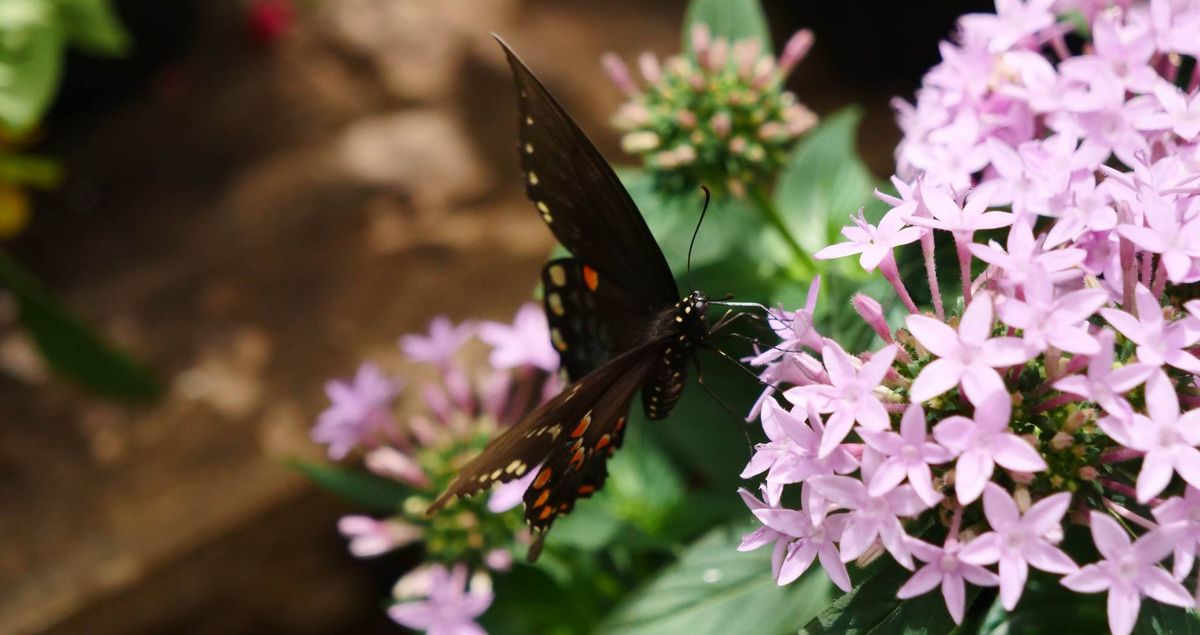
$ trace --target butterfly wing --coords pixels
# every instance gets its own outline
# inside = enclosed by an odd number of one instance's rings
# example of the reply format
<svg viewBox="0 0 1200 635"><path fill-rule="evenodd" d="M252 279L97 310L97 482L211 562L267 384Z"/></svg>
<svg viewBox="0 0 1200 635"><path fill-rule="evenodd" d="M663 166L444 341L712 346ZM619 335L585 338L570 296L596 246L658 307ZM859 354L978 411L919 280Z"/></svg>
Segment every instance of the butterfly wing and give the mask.
<svg viewBox="0 0 1200 635"><path fill-rule="evenodd" d="M637 347L621 355L574 383L490 442L481 454L462 468L445 493L432 504L427 512L431 514L445 506L453 496L471 496L489 487L496 482L508 482L524 476L531 470L542 466L526 495L526 518L535 529L547 529L558 514L566 512L577 497L590 495L584 484L598 489L604 480L604 464L613 449L620 445L627 411L634 395L648 376L657 358L655 351L662 346L662 342L652 342ZM549 492L541 501L541 492Z"/></svg>
<svg viewBox="0 0 1200 635"><path fill-rule="evenodd" d="M519 152L527 193L558 240L576 257L595 269L604 279L611 280L640 302L641 311L627 316L627 320L646 320L657 311L674 304L680 297L668 264L635 204L608 163L542 84L507 45L497 38L506 53L519 94Z"/></svg>
<svg viewBox="0 0 1200 635"><path fill-rule="evenodd" d="M634 348L645 340L645 322L631 318L644 310L635 298L614 282L601 276L597 271L578 258L562 258L548 262L542 272L543 302L553 345L559 353L562 364L572 382L578 380L621 352Z"/></svg>

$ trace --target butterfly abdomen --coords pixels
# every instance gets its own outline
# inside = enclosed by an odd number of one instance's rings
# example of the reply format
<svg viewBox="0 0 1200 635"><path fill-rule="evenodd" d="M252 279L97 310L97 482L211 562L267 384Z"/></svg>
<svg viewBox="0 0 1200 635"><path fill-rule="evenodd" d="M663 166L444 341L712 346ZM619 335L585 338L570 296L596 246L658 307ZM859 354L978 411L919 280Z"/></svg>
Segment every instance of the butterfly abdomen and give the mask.
<svg viewBox="0 0 1200 635"><path fill-rule="evenodd" d="M675 305L671 310L664 312L654 324L652 337L665 339L659 359L642 390L642 398L645 415L652 420L664 419L669 415L681 396L686 381L687 367L695 352L695 348L703 343L708 331L706 316L706 298L702 292L695 291Z"/></svg>

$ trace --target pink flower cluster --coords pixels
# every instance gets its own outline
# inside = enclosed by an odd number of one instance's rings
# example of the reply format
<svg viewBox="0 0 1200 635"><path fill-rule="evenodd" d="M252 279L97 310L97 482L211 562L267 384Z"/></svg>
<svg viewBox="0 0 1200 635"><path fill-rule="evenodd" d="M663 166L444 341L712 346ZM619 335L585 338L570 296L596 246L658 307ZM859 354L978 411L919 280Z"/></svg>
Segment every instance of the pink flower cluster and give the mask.
<svg viewBox="0 0 1200 635"><path fill-rule="evenodd" d="M434 366L437 379L421 386L424 410L403 420L395 415L402 384L371 363L363 363L352 381L331 380L325 388L331 403L312 430L313 440L328 445L329 458L340 461L362 446L365 469L411 488L412 494L388 519L355 514L341 518L337 529L348 539L351 554L364 558L377 556L422 540L430 561L455 563L451 570L440 564L426 564L400 579L389 615L401 625L434 633L483 633L474 621L493 601L486 570L504 571L512 567L511 538L522 525L517 515L504 513L517 507L536 470L523 479L500 485L485 502L467 499L432 520L423 514L430 501L444 490L464 457L476 454L497 429L511 424L561 389L557 354L551 346L546 318L539 307L528 303L517 312L513 322L455 323L442 315L433 320L427 333L402 336L399 345L407 361ZM462 350L477 338L490 347L488 371L480 377L471 377ZM467 563L479 567L467 592Z"/></svg>
<svg viewBox="0 0 1200 635"><path fill-rule="evenodd" d="M1198 600L1183 587L1200 543L1200 358L1200 299L1200 192L1200 66L1182 75L1183 56L1200 54L1200 2L996 1L997 14L963 16L956 43L942 43L943 61L927 74L915 105L897 104L905 139L897 151L896 194L877 193L892 208L875 224L858 214L842 242L815 254L818 259L856 255L866 270L880 269L909 315L893 330L879 301L859 294L853 307L884 343L880 349L853 355L813 327L817 285L801 311L773 311L769 320L783 342L751 359L771 386L753 410L770 442L759 445L742 477L764 476L761 498L742 493L762 527L744 539L742 549L774 545L773 572L781 585L794 580L818 559L836 586L850 590L847 562L866 563L885 553L915 574L896 593L902 599L940 588L953 620L962 623L967 585L998 586L1001 604L1011 611L1025 590L1029 567L1063 576L1061 584L1080 593L1107 592L1110 629L1118 635L1132 632L1143 599L1192 608ZM943 231L956 247L962 310L945 307L933 253L936 233ZM920 244L933 307L922 313L900 277L895 249ZM1063 550L1064 522L1087 526L1102 560L1081 566ZM977 232L1007 230L1005 242L977 242ZM786 505L785 488L799 486L799 506ZM1083 16L1086 30L1064 13Z"/></svg>

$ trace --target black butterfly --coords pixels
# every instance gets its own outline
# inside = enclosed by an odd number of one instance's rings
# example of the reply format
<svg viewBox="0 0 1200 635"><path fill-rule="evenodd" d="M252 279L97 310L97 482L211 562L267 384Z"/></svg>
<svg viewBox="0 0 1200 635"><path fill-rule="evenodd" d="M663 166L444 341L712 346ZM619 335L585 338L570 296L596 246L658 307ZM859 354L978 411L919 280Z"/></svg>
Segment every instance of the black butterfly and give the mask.
<svg viewBox="0 0 1200 635"><path fill-rule="evenodd" d="M681 299L670 269L641 214L609 165L549 92L507 45L497 37L507 56L519 95L519 152L528 195L553 233L574 256L550 261L543 270L544 305L553 341L572 384L492 441L481 454L464 467L445 493L430 506L430 514L444 506L453 495L472 495L497 482L512 481L541 466L524 497L526 519L536 533L528 558L536 559L544 536L558 515L570 512L578 498L590 496L605 484L607 459L621 446L629 407L639 389L645 413L650 419L666 418L682 394L688 364L697 348L704 345L711 331L706 317L708 299L698 290Z"/></svg>

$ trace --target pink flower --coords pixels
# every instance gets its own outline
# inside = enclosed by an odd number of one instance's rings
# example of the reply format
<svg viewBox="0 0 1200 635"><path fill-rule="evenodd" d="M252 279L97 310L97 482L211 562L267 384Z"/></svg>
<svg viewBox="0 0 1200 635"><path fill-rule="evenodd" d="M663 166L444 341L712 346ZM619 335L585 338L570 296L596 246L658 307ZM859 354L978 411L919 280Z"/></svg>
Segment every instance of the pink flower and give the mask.
<svg viewBox="0 0 1200 635"><path fill-rule="evenodd" d="M1113 364L1114 348L1114 334L1108 330L1101 330L1097 337L1100 344L1100 350L1089 358L1086 375L1072 375L1056 382L1053 387L1060 391L1081 396L1100 405L1107 413L1121 419L1126 419L1133 415L1133 409L1123 395L1148 379L1155 369L1152 365L1133 363L1114 370Z"/></svg>
<svg viewBox="0 0 1200 635"><path fill-rule="evenodd" d="M443 565L432 565L429 570L426 599L395 604L388 609L388 615L399 624L409 628L426 631L430 635L486 635L485 631L474 622L492 603L493 595L490 590L467 589L467 569L465 564L456 564L449 572Z"/></svg>
<svg viewBox="0 0 1200 635"><path fill-rule="evenodd" d="M1070 505L1071 495L1065 492L1046 497L1034 505L1022 516L1010 495L997 485L988 482L983 494L984 511L992 531L983 534L965 546L960 553L960 558L965 562L977 565L999 564L1000 589L1003 606L1010 611L1015 607L1025 586L1029 566L1053 573L1068 574L1079 570L1074 562L1052 543L1062 537L1061 520Z"/></svg>
<svg viewBox="0 0 1200 635"><path fill-rule="evenodd" d="M478 335L482 341L493 347L489 360L492 367L498 369L508 369L526 366L532 366L547 372L555 372L559 367L559 355L551 344L548 326L544 311L532 303L526 303L517 312L511 325L498 322L484 322L478 326Z"/></svg>
<svg viewBox="0 0 1200 635"><path fill-rule="evenodd" d="M397 380L388 377L374 364L364 362L359 368L353 380L349 382L334 380L327 383L325 389L331 404L319 417L311 433L312 439L319 443L328 444L328 456L334 460L343 459L356 445L370 440L383 429L395 424L391 407L402 386Z"/></svg>
<svg viewBox="0 0 1200 635"><path fill-rule="evenodd" d="M1150 92L1160 78L1149 64L1155 50L1154 41L1146 25L1135 23L1120 25L1115 17L1107 13L1100 13L1092 23L1093 45L1097 56L1109 63L1114 74L1121 79L1127 89L1133 92L1142 93Z"/></svg>
<svg viewBox="0 0 1200 635"><path fill-rule="evenodd" d="M909 538L907 544L914 554L927 564L919 569L899 590L896 596L900 599L907 599L921 595L940 585L947 608L956 624L961 624L965 606L965 580L979 586L995 586L999 583L996 575L979 566L965 562L959 556L960 547L956 539L948 538L943 548L919 540Z"/></svg>
<svg viewBox="0 0 1200 635"><path fill-rule="evenodd" d="M949 417L934 427L933 434L938 442L957 456L955 482L957 498L961 504L971 503L979 497L994 471L995 464L1017 472L1034 472L1046 469L1046 463L1032 446L1011 432L1008 426L1011 413L1011 396L1005 391L993 393L977 405L973 420L960 416Z"/></svg>
<svg viewBox="0 0 1200 635"><path fill-rule="evenodd" d="M876 470L868 486L868 493L872 496L881 496L892 490L907 478L916 493L926 505L931 507L937 504L943 497L933 489L930 464L941 464L950 461L954 456L947 450L928 439L924 410L918 402L909 406L902 417L899 434L889 431L859 430L859 434L867 444L888 457Z"/></svg>
<svg viewBox="0 0 1200 635"><path fill-rule="evenodd" d="M1193 218L1182 222L1173 205L1155 193L1145 192L1139 197L1145 221L1148 226L1123 224L1117 227L1119 233L1147 251L1160 254L1170 280L1174 282L1183 282L1191 272L1195 258L1200 256L1200 223Z"/></svg>
<svg viewBox="0 0 1200 635"><path fill-rule="evenodd" d="M868 549L878 537L886 549L902 565L910 569L913 565L906 542L907 537L898 517L912 517L927 507L909 486L900 486L880 497L871 497L862 481L847 476L817 476L808 481L817 492L838 506L851 510L846 519L846 524L841 536L840 549L842 562L854 560Z"/></svg>
<svg viewBox="0 0 1200 635"><path fill-rule="evenodd" d="M974 232L1008 226L1013 223L1013 214L1006 212L986 211L990 197L981 195L969 197L965 205L959 205L943 190L928 183L923 183L919 186L920 196L933 217L910 216L907 220L916 225L941 229L952 233L957 241L961 240L966 243L970 243Z"/></svg>
<svg viewBox="0 0 1200 635"><path fill-rule="evenodd" d="M850 241L827 246L812 256L818 260L842 257L855 254L861 254L859 263L867 271L873 271L884 259L892 256L892 250L896 247L914 242L921 238L922 230L908 225L900 214L893 212L884 215L877 228L866 221L860 208L858 217L851 217L855 225L844 227L841 232Z"/></svg>
<svg viewBox="0 0 1200 635"><path fill-rule="evenodd" d="M1082 289L1054 298L1054 286L1048 275L1039 271L1024 282L1025 301L1007 298L997 307L1001 320L1008 325L1022 330L1022 337L1031 350L1044 351L1049 345L1061 350L1078 354L1097 354L1100 350L1100 344L1088 331L1086 320L1108 301L1108 292L1102 289Z"/></svg>
<svg viewBox="0 0 1200 635"><path fill-rule="evenodd" d="M988 50L994 53L1001 53L1010 49L1053 25L1055 21L1051 8L1055 0L995 0L996 14L968 14L960 19L964 29L969 29L973 37L981 38L988 43Z"/></svg>
<svg viewBox="0 0 1200 635"><path fill-rule="evenodd" d="M1103 431L1125 447L1145 453L1137 480L1137 499L1144 504L1163 491L1169 483L1173 473L1177 473L1193 486L1200 487L1200 452L1195 446L1200 445L1200 409L1189 411L1181 416L1174 385L1164 371L1159 370L1150 376L1145 388L1147 416L1135 413L1130 420L1122 420L1115 417L1105 417L1098 422Z"/></svg>
<svg viewBox="0 0 1200 635"><path fill-rule="evenodd" d="M762 410L763 427L771 442L756 446L756 451L741 476L747 478L769 469L767 477L768 484L781 485L802 482L815 475L842 474L853 472L859 464L844 447L838 446L827 456L821 457L818 453L823 440L827 436L819 414L809 404L808 411L811 428L804 419L784 409L773 400L768 400Z"/></svg>
<svg viewBox="0 0 1200 635"><path fill-rule="evenodd" d="M1150 531L1131 544L1130 538L1118 523L1101 512L1092 511L1090 517L1093 540L1104 559L1097 563L1087 565L1077 572L1062 578L1062 584L1072 590L1082 593L1095 593L1108 590L1108 615L1110 630L1115 635L1127 635L1132 631L1139 612L1142 597L1147 596L1164 603L1184 607L1192 606L1193 600L1186 590L1158 565L1172 550L1173 532L1158 530Z"/></svg>
<svg viewBox="0 0 1200 635"><path fill-rule="evenodd" d="M1170 82L1161 79L1154 84L1153 93L1162 109L1161 111L1149 113L1142 116L1135 122L1138 128L1150 130L1171 130L1185 141L1192 142L1200 133L1200 93L1187 95Z"/></svg>
<svg viewBox="0 0 1200 635"><path fill-rule="evenodd" d="M844 591L849 592L852 587L848 573L834 543L842 536L848 514L838 514L819 519L812 518L804 509L796 510L763 506L754 510L754 515L768 528L786 536L791 540L777 576L778 585L787 584L797 579L819 558L821 565L834 583Z"/></svg>
<svg viewBox="0 0 1200 635"><path fill-rule="evenodd" d="M1103 317L1125 336L1137 344L1136 354L1139 361L1156 366L1167 364L1194 373L1200 373L1200 360L1186 350L1200 339L1200 330L1189 318L1167 324L1158 301L1145 286L1139 284L1134 292L1138 314L1137 318L1121 310L1106 308L1099 310Z"/></svg>
<svg viewBox="0 0 1200 635"><path fill-rule="evenodd" d="M420 527L398 520L379 520L363 515L348 515L341 518L338 523L338 532L350 540L349 547L351 553L356 557L363 558L378 556L421 539L424 532Z"/></svg>
<svg viewBox="0 0 1200 635"><path fill-rule="evenodd" d="M822 337L813 326L813 317L820 290L820 276L815 276L807 292L804 308L796 311L794 313L775 309L768 310L767 323L781 340L779 344L768 348L749 361L753 365L763 365L771 362L788 352L804 346L817 351L822 347Z"/></svg>
<svg viewBox="0 0 1200 635"><path fill-rule="evenodd" d="M407 454L389 446L383 446L367 452L364 458L365 466L372 472L378 475L394 479L421 489L430 486L429 477L417 461Z"/></svg>
<svg viewBox="0 0 1200 635"><path fill-rule="evenodd" d="M1177 580L1183 580L1192 568L1200 540L1200 489L1188 485L1182 497L1172 497L1151 510L1155 518L1163 526L1171 525L1178 530L1178 539L1174 541L1174 575Z"/></svg>
<svg viewBox="0 0 1200 635"><path fill-rule="evenodd" d="M474 335L474 325L469 322L456 325L446 316L437 316L430 322L428 335L420 335L412 334L403 336L400 341L400 349L413 361L431 363L444 367L450 363L459 350Z"/></svg>
<svg viewBox="0 0 1200 635"><path fill-rule="evenodd" d="M957 331L942 322L928 316L909 315L906 322L908 329L921 344L938 358L923 368L911 386L910 397L915 402L923 402L943 394L960 383L968 399L978 404L992 394L1006 391L1001 375L994 369L1023 363L1035 355L1020 339L1011 337L990 338L993 325L993 308L991 294L982 292L965 310Z"/></svg>
<svg viewBox="0 0 1200 635"><path fill-rule="evenodd" d="M810 399L816 404L818 411L834 413L828 419L826 433L822 438L818 457L828 457L849 433L855 422L868 429L883 430L891 426L887 412L874 391L879 386L894 360L899 346L890 345L876 353L859 370L855 370L854 360L836 343L828 340L823 349L822 356L829 375L829 385L814 385L790 389L784 394L788 399L803 407Z"/></svg>
<svg viewBox="0 0 1200 635"><path fill-rule="evenodd" d="M772 567L772 577L779 579L783 562L788 553L788 546L791 541L791 536L765 525L748 534L744 535L738 547L739 552L751 551L768 544L773 544L771 563ZM739 488L738 494L753 514L764 509L780 509L762 501L743 488Z"/></svg>

